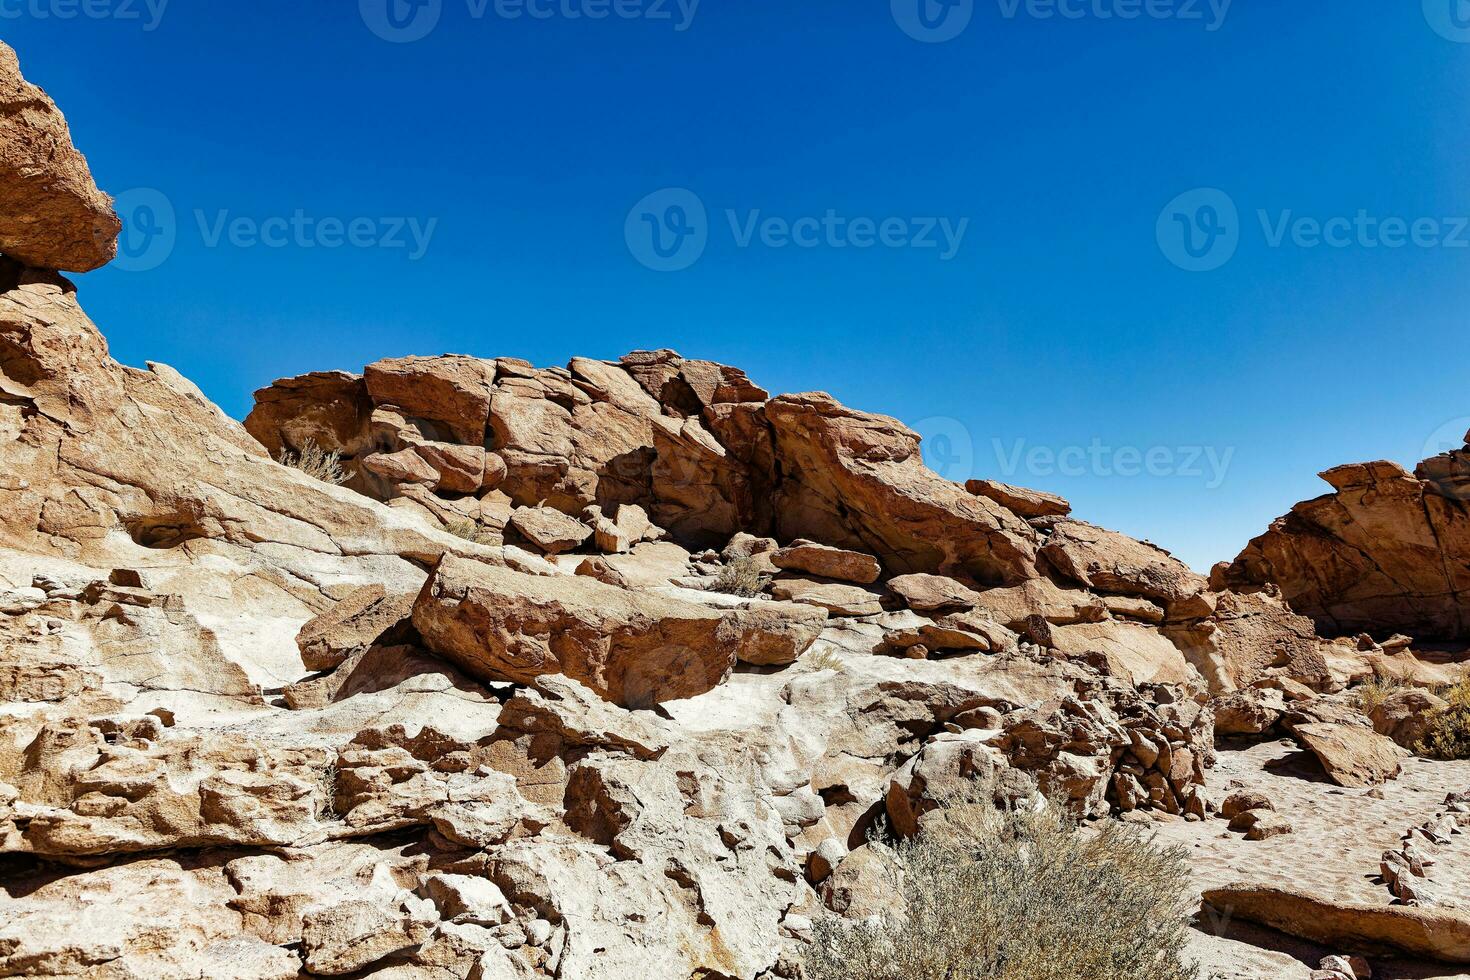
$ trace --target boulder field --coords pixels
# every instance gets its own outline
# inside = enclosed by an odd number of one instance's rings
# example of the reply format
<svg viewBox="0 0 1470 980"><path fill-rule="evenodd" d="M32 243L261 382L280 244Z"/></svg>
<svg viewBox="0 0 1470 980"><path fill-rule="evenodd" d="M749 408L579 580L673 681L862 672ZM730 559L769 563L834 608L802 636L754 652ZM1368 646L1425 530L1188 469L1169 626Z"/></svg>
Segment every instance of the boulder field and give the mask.
<svg viewBox="0 0 1470 980"><path fill-rule="evenodd" d="M112 257L119 225L56 108L0 43L0 875L0 976L299 978L798 980L816 919L886 914L898 899L883 869L894 842L923 833L956 800L1066 808L1087 827L1124 820L1187 848L1200 911L1190 952L1207 976L1362 979L1367 957L1389 976L1459 976L1470 956L1470 765L1411 756L1444 687L1463 677L1467 540L1458 480L1470 448L1405 472L1381 463L1329 472L1337 495L1302 506L1207 579L1155 546L1085 523L1061 497L991 481L947 482L923 465L918 435L895 419L849 409L822 392L772 396L738 369L661 350L543 369L512 358L396 358L274 382L242 426L167 365L121 366L60 270L87 271ZM300 463L323 453L341 467L311 470ZM1368 704L1360 685L1399 686Z"/></svg>

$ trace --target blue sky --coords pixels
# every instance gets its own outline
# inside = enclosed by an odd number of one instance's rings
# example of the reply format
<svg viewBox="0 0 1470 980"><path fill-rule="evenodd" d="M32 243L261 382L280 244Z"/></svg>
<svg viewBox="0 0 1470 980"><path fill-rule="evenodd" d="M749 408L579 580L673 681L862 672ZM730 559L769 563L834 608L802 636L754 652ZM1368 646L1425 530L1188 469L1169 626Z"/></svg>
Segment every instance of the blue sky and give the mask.
<svg viewBox="0 0 1470 980"><path fill-rule="evenodd" d="M381 0L228 4L174 0L0 0L0 33L66 112L102 186L119 197L134 234L130 264L78 277L82 300L124 363L170 362L237 417L249 411L252 391L278 377L409 353L517 355L545 365L657 346L739 365L772 391L828 390L855 407L897 415L930 437L932 460L949 477L988 476L1066 494L1083 518L1159 542L1199 568L1229 557L1293 502L1325 490L1313 473L1338 462L1384 457L1411 463L1470 420L1470 221L1470 4L1460 0L1215 0L962 0L952 8L921 0L439 0L438 7L398 7L399 42Z"/></svg>

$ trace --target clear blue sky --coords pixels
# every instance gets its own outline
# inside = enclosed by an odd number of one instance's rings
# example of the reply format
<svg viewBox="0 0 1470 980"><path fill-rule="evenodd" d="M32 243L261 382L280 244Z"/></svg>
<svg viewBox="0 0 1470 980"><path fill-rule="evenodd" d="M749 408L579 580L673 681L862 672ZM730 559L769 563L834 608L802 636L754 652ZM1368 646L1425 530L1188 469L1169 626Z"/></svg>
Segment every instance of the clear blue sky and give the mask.
<svg viewBox="0 0 1470 980"><path fill-rule="evenodd" d="M173 249L151 270L111 268L79 278L82 299L125 363L161 360L181 369L234 416L246 414L252 390L282 376L410 353L514 354L544 365L661 346L742 366L772 391L826 389L853 406L895 415L931 434L947 476L993 476L1067 495L1083 518L1159 542L1200 568L1232 555L1294 501L1325 490L1313 473L1338 462L1385 457L1413 463L1442 426L1470 427L1470 246L1455 217L1470 214L1470 13L1463 0L1235 0L1221 20L1206 0L1151 0L1156 16L1101 16L1150 9L1143 0L1069 0L1070 18L1004 0L917 11L918 0L703 0L691 16L673 0L539 0L550 17L502 16L477 0L443 0L434 29L417 42L388 43L382 1L219 3L101 0L72 20L83 0L0 0L0 33L65 110L102 186L115 194L151 187L175 210ZM254 227L273 235L298 211L311 220L362 218L360 245L388 238L395 217L435 223L426 248L326 247L330 225L281 248L250 243ZM1270 243L1286 211L1292 218L1424 218L1420 244L1389 249L1370 231L1335 228L1341 247L1320 245L1298 224ZM702 231L705 251L682 271L655 271L647 221ZM858 247L887 218L893 245L938 219L967 220L958 248ZM805 246L772 247L782 229L758 225L742 246L754 212L762 219L841 218L800 226ZM688 189L706 213L670 213L667 195L631 212L642 198L667 187ZM125 218L160 228L162 219L133 194ZM1224 190L1236 218L1213 196L1172 199L1200 187ZM1130 475L1151 448L1154 474ZM1189 229L1201 261L1182 250Z"/></svg>

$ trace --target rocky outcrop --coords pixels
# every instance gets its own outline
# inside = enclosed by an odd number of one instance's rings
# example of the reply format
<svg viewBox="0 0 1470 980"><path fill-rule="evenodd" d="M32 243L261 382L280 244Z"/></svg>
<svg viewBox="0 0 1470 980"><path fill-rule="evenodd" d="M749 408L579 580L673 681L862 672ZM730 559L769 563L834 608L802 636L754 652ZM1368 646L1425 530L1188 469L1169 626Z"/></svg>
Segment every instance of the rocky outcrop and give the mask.
<svg viewBox="0 0 1470 980"><path fill-rule="evenodd" d="M624 707L649 707L667 700L691 697L711 690L728 676L737 658L731 634L756 627L749 620L738 629L714 610L675 599L616 588L582 576L533 576L450 557L438 565L413 607L413 622L427 645L470 673L486 679L533 683L546 674L572 677Z"/></svg>
<svg viewBox="0 0 1470 980"><path fill-rule="evenodd" d="M87 273L114 259L121 225L109 198L96 187L85 158L74 146L65 118L44 91L23 79L15 51L0 41L0 252L29 267Z"/></svg>
<svg viewBox="0 0 1470 980"><path fill-rule="evenodd" d="M1061 575L1084 586L1106 593L1144 598L1167 604L1186 599L1202 591L1207 582L1161 548L1075 520L1059 518L1043 522L1046 538L1040 550L1041 556Z"/></svg>
<svg viewBox="0 0 1470 980"><path fill-rule="evenodd" d="M1013 585L1035 576L1035 534L1026 522L993 500L974 496L933 473L923 463L918 435L894 419L850 410L823 393L780 396L765 405L782 473L777 499L777 528L780 538L808 538L874 555L891 574L925 572L964 577L990 585Z"/></svg>
<svg viewBox="0 0 1470 980"><path fill-rule="evenodd" d="M1335 492L1297 505L1247 546L1225 573L1225 580L1238 588L1274 583L1295 612L1311 617L1328 636L1368 632L1381 639L1402 632L1422 641L1470 640L1470 447L1422 461L1412 474L1391 461L1340 466L1320 474Z"/></svg>
<svg viewBox="0 0 1470 980"><path fill-rule="evenodd" d="M1223 913L1257 923L1337 949L1378 955L1387 949L1432 961L1451 963L1470 963L1470 915L1459 909L1400 906L1377 906L1329 901L1303 892L1280 888L1240 885L1205 891L1204 901Z"/></svg>
<svg viewBox="0 0 1470 980"><path fill-rule="evenodd" d="M894 911L893 840L943 823L949 802L1064 807L1074 815L1240 842L1206 822L1217 798L1269 867L1331 810L1357 810L1433 785L1429 771L1367 725L1344 686L1377 675L1437 683L1453 666L1413 658L1407 638L1324 641L1269 588L1212 589L1160 549L1071 519L1061 498L983 480L961 488L924 467L917 435L893 419L854 411L819 393L772 398L737 369L660 350L542 370L515 358L411 357L289 379L262 391L244 429L164 364L137 371L113 362L69 281L0 257L0 902L0 975L297 977L382 975L412 980L665 977L794 980L818 919ZM1470 804L1455 795L1384 853L1379 898L1422 903L1453 898L1456 836ZM1282 728L1316 751L1332 778L1368 785L1402 766L1404 776L1361 797L1300 801L1323 783L1304 752L1272 762L1272 795L1219 793L1215 728L1291 752L1257 737ZM1415 703L1406 699L1374 722L1404 739ZM339 455L344 487L308 474L320 452ZM1333 852L1389 825L1376 810L1360 834L1314 849Z"/></svg>

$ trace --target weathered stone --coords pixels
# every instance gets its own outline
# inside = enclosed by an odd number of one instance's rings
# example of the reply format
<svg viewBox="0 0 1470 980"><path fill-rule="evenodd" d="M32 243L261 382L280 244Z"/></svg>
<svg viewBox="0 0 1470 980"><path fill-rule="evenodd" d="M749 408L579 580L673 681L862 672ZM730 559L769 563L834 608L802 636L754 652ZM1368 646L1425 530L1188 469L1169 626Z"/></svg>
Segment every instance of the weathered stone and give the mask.
<svg viewBox="0 0 1470 980"><path fill-rule="evenodd" d="M1224 576L1232 586L1276 584L1292 609L1315 620L1330 635L1407 633L1422 640L1456 640L1470 637L1470 464L1469 446L1421 462L1413 475L1397 464L1384 461L1335 467L1319 475L1334 488L1334 493L1298 504L1246 547Z"/></svg>
<svg viewBox="0 0 1470 980"><path fill-rule="evenodd" d="M991 480L971 480L966 483L966 488L970 493L993 500L1015 513L1026 518L1036 518L1069 515L1072 509L1071 504L1062 497L1040 491L1017 487Z"/></svg>
<svg viewBox="0 0 1470 980"><path fill-rule="evenodd" d="M1294 725L1292 732L1303 745L1315 754L1329 777L1340 785L1350 787L1371 787L1396 778L1408 753L1367 726L1324 723Z"/></svg>
<svg viewBox="0 0 1470 980"><path fill-rule="evenodd" d="M858 586L838 583L820 582L797 578L775 580L771 585L771 592L778 599L822 607L837 616L863 616L876 615L882 612L881 595Z"/></svg>
<svg viewBox="0 0 1470 980"><path fill-rule="evenodd" d="M614 588L582 576L537 577L451 558L441 563L416 601L412 620L429 647L478 677L532 683L543 674L561 674L577 679L613 702L626 706L648 707L668 699L691 697L709 690L726 678L734 666L736 645L723 638L738 635L738 627L726 626L718 611L668 598Z"/></svg>
<svg viewBox="0 0 1470 980"><path fill-rule="evenodd" d="M1057 572L1083 585L1100 591L1144 598L1167 604L1188 598L1205 589L1206 581L1160 548L1076 520L1058 519L1049 524L1050 532L1040 553Z"/></svg>
<svg viewBox="0 0 1470 980"><path fill-rule="evenodd" d="M960 611L972 609L980 602L980 595L962 584L948 577L917 573L893 578L887 584L889 590L899 597L907 607L919 612Z"/></svg>
<svg viewBox="0 0 1470 980"><path fill-rule="evenodd" d="M575 549L593 535L593 529L576 519L548 507L521 507L511 513L509 524L534 545L549 554L558 554Z"/></svg>
<svg viewBox="0 0 1470 980"><path fill-rule="evenodd" d="M827 546L810 541L798 540L774 553L771 560L777 568L866 586L876 581L882 572L877 560L870 555Z"/></svg>
<svg viewBox="0 0 1470 980"><path fill-rule="evenodd" d="M14 49L0 42L0 252L32 267L87 273L113 260L121 225L109 198L96 187L84 156L74 148L65 118L44 91L23 79Z"/></svg>

